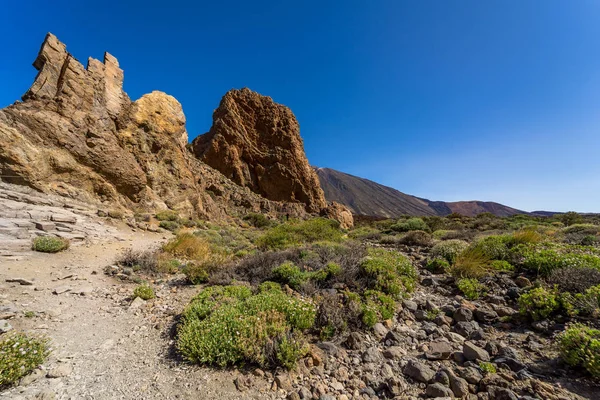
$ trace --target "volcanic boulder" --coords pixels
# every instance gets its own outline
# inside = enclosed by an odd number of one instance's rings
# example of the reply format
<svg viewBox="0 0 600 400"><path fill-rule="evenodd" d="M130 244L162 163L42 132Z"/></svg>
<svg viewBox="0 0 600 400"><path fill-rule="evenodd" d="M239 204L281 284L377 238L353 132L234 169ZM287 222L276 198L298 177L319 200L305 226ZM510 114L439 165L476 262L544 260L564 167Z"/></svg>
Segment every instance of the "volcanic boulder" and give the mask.
<svg viewBox="0 0 600 400"><path fill-rule="evenodd" d="M290 109L273 101L270 97L263 96L245 88L240 90L231 90L223 98L213 115L213 124L209 132L196 138L193 142L193 152L199 159L221 172L236 183L272 200L304 203L308 212L319 212L327 206L317 175L309 165L304 150L298 122Z"/></svg>

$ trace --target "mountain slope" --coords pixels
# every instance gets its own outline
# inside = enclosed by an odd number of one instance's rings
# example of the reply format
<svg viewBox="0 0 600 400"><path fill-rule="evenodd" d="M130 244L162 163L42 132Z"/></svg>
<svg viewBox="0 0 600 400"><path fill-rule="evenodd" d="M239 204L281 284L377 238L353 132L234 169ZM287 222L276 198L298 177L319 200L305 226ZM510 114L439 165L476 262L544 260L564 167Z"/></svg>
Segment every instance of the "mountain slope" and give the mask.
<svg viewBox="0 0 600 400"><path fill-rule="evenodd" d="M401 215L418 215L422 216L431 215L447 215L454 212L469 216L473 216L485 212L500 216L507 216L517 214L526 214L526 212L493 202L473 201L446 202L440 201L431 201L406 194L394 189L369 180L327 168L315 168L327 201L335 201L345 205L356 215L365 215L387 217L397 217Z"/></svg>

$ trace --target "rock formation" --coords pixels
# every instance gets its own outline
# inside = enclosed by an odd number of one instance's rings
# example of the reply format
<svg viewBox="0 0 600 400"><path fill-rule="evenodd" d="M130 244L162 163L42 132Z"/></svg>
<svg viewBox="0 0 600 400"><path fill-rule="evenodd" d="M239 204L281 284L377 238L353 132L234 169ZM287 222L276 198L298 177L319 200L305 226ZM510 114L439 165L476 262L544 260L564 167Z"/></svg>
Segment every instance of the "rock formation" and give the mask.
<svg viewBox="0 0 600 400"><path fill-rule="evenodd" d="M219 171L239 185L249 187L252 191L272 200L298 202L305 203L308 212L318 212L326 207L325 198L316 175L310 166L305 154L297 120L290 109L273 101L270 97L263 96L245 88L240 90L231 90L223 98L213 115L213 125L209 132L196 138L193 142L193 151L198 158Z"/></svg>
<svg viewBox="0 0 600 400"><path fill-rule="evenodd" d="M222 219L233 213L258 212L304 217L307 212L318 213L327 207L316 176L308 165L298 133L298 125L291 111L247 90L229 92L217 113L212 131L216 141L206 141L206 159L219 168L215 160L224 155L236 166L235 175L220 167L234 182L196 158L188 148L188 139L182 107L176 99L162 92L151 92L133 103L123 90L124 75L116 58L106 52L103 62L90 58L86 68L68 53L65 45L48 33L33 65L40 72L22 100L0 111L0 174L3 181L29 186L38 190L88 202L137 211L150 211L168 208L178 210L180 214L210 219ZM260 152L233 141L234 146L227 146L232 139L261 146ZM202 147L197 139L196 148ZM224 154L216 143L223 146Z"/></svg>

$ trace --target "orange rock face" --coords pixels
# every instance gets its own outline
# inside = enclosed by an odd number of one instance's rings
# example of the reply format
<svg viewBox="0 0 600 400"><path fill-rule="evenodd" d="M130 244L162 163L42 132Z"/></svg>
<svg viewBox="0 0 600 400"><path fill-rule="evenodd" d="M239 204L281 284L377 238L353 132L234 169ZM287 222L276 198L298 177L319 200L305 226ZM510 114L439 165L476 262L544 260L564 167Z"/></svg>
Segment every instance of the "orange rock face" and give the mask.
<svg viewBox="0 0 600 400"><path fill-rule="evenodd" d="M289 108L276 103L270 98L245 88L240 90L231 90L223 98L213 117L213 125L208 133L200 136L193 141L193 153L205 163L218 170L239 185L247 187L270 200L304 203L308 212L318 212L327 206L317 176L310 166L305 154L298 122Z"/></svg>

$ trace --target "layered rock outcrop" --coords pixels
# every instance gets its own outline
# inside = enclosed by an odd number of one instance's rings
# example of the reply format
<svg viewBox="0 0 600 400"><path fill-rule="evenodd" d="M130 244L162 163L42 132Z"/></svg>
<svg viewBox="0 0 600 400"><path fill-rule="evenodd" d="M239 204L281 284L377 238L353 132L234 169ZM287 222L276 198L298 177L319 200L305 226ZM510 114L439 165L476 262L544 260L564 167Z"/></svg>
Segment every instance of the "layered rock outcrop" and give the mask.
<svg viewBox="0 0 600 400"><path fill-rule="evenodd" d="M29 186L38 190L84 201L139 211L148 211L169 208L177 210L180 214L209 219L223 219L230 215L251 211L301 217L327 209L316 175L308 165L298 133L298 125L290 110L246 90L238 92L254 101L238 101L231 91L223 100L222 112L211 130L216 141L206 140L205 159L224 171L233 181L196 158L189 149L184 114L180 103L173 97L161 92L152 92L132 102L123 89L123 73L116 58L106 52L103 62L90 57L86 68L68 53L65 45L52 34L48 34L33 65L39 72L32 86L18 102L0 111L0 174L3 181ZM236 174L231 173L215 160L224 154L235 167ZM234 148L241 150L241 158L237 158ZM237 136L239 132L247 134L247 138ZM249 151L252 145L260 147ZM236 147L227 146L231 141ZM200 148L198 139L195 148Z"/></svg>
<svg viewBox="0 0 600 400"><path fill-rule="evenodd" d="M295 216L305 216L304 205L269 201L244 188L237 186L218 172L197 160L187 148L188 139L182 107L176 99L161 92L153 92L132 103L123 89L123 73L116 58L107 53L103 62L90 58L86 68L68 53L65 46L54 35L48 34L34 63L39 72L32 86L19 102L0 111L0 174L5 181L27 185L41 191L53 193L89 202L96 202L137 210L172 208L184 213L212 219L223 218L237 207L259 212L282 213Z"/></svg>
<svg viewBox="0 0 600 400"><path fill-rule="evenodd" d="M272 200L298 202L304 203L309 212L318 212L327 207L326 201L317 176L310 166L305 155L298 122L290 109L273 101L270 97L263 96L245 88L240 90L231 90L223 98L213 115L213 124L209 132L196 138L193 142L193 150L195 155L204 162L221 172L236 183Z"/></svg>

